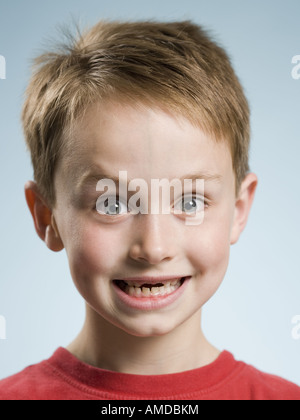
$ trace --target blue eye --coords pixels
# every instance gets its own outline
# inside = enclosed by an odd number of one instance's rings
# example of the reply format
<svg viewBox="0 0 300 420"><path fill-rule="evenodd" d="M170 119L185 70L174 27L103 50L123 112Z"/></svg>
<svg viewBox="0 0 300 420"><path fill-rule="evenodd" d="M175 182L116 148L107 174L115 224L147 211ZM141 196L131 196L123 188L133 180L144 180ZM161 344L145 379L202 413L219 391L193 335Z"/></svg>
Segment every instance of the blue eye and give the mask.
<svg viewBox="0 0 300 420"><path fill-rule="evenodd" d="M128 205L124 202L118 198L114 196L109 196L103 195L98 198L96 204L96 209L99 214L102 215L114 216L128 214L129 212ZM194 215L203 211L205 207L205 201L203 197L191 196L186 196L179 200L174 207L175 211L180 214L184 213L186 215Z"/></svg>
<svg viewBox="0 0 300 420"><path fill-rule="evenodd" d="M105 196L105 197L100 196L97 201L96 205L96 209L99 214L103 214L111 216L123 214L127 214L128 210L127 205L120 200L115 197L109 197Z"/></svg>
<svg viewBox="0 0 300 420"><path fill-rule="evenodd" d="M190 196L191 197L186 197L182 198L179 202L180 206L179 210L175 205L175 209L185 213L185 214L190 215L200 212L204 210L205 204L204 199L200 197Z"/></svg>

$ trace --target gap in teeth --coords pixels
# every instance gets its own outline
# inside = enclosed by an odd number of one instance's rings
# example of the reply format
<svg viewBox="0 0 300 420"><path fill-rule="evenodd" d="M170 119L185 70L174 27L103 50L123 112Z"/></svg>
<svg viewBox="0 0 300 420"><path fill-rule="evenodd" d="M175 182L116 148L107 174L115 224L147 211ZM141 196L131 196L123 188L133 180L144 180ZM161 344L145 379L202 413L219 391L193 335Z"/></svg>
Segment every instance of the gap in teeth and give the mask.
<svg viewBox="0 0 300 420"><path fill-rule="evenodd" d="M122 289L129 295L135 297L141 297L162 296L167 295L172 293L176 290L182 285L184 278L180 278L164 283L158 283L153 285L145 284L141 285L135 282L122 282Z"/></svg>

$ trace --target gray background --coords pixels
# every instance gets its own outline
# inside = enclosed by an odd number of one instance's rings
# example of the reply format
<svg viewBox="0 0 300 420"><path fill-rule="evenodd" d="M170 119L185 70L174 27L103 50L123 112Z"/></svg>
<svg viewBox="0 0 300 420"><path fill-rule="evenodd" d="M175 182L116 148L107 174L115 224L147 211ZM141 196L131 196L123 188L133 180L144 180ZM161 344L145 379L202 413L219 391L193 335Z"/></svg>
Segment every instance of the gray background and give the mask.
<svg viewBox="0 0 300 420"><path fill-rule="evenodd" d="M80 18L83 24L92 24L102 18L139 20L147 18L165 20L190 19L211 29L218 40L229 52L234 66L245 88L252 110L252 129L251 168L259 176L259 187L248 225L238 244L232 247L230 265L223 284L219 291L205 307L203 325L208 338L218 347L233 352L235 356L265 371L277 374L300 384L300 341L292 338L292 317L300 314L299 213L300 206L299 189L300 170L299 163L299 135L300 81L292 78L292 57L300 54L300 0L154 0L148 1L122 0L46 0L0 0L0 54L6 58L7 80L0 80L0 164L1 186L0 231L0 314L6 319L6 340L0 340L0 378L13 374L28 365L49 357L57 347L67 345L80 329L84 316L84 304L72 283L65 252L57 254L50 252L37 236L25 201L23 188L25 181L33 178L30 160L23 141L20 116L23 93L28 80L30 59L42 50L46 40L56 35L56 25Z"/></svg>

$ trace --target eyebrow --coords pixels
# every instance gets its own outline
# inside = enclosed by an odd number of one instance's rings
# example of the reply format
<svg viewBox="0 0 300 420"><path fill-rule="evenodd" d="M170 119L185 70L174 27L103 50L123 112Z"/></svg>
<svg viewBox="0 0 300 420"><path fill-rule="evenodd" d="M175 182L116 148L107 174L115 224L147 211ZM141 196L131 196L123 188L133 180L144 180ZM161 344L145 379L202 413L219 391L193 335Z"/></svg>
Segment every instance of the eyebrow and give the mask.
<svg viewBox="0 0 300 420"><path fill-rule="evenodd" d="M86 173L82 177L77 184L77 188L81 188L85 186L93 185L97 182L104 179L109 179L113 181L117 185L119 185L119 176L115 176L111 174L106 174L98 168L99 169L91 169ZM206 172L192 172L182 176L178 178L176 177L174 178L181 180L179 181L183 181L186 179L194 181L198 179L201 179L207 182L215 181L216 182L221 182L223 176L218 174L213 174ZM127 180L127 185L129 185L132 179ZM157 179L156 177L151 179Z"/></svg>

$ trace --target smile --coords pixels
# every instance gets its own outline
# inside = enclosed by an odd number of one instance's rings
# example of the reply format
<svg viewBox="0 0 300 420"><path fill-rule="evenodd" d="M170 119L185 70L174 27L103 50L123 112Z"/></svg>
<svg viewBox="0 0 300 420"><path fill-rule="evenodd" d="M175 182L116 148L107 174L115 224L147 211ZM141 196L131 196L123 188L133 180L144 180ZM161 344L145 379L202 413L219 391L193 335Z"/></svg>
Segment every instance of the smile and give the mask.
<svg viewBox="0 0 300 420"><path fill-rule="evenodd" d="M185 278L179 278L162 283L150 284L145 283L140 285L137 281L116 281L117 286L128 295L139 298L145 298L168 295L172 293L178 289L183 283Z"/></svg>
<svg viewBox="0 0 300 420"><path fill-rule="evenodd" d="M114 288L119 299L128 306L134 309L149 310L159 309L166 306L170 305L180 297L184 291L191 276L186 277L160 278L143 278L137 279L115 280L113 282Z"/></svg>

